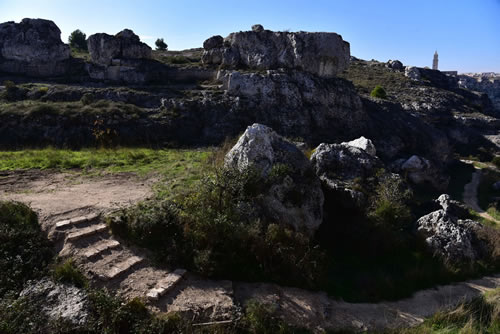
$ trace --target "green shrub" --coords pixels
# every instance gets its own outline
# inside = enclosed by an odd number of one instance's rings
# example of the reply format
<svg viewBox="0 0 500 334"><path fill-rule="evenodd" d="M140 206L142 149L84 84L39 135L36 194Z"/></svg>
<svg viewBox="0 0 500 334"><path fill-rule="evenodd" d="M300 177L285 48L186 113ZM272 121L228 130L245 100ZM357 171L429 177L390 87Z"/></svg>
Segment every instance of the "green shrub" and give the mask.
<svg viewBox="0 0 500 334"><path fill-rule="evenodd" d="M377 98L385 99L387 98L387 94L385 90L379 85L378 85L371 91L370 96Z"/></svg>
<svg viewBox="0 0 500 334"><path fill-rule="evenodd" d="M376 188L369 214L374 220L378 223L396 230L404 230L408 228L412 220L411 212L406 203L411 197L411 193L402 180L398 177L386 176L383 179Z"/></svg>
<svg viewBox="0 0 500 334"><path fill-rule="evenodd" d="M40 93L45 94L48 92L49 88L44 86L43 87L39 87L38 90Z"/></svg>
<svg viewBox="0 0 500 334"><path fill-rule="evenodd" d="M45 272L46 267L53 255L51 243L46 238L40 228L36 214L25 204L13 202L0 202L0 297L9 290L16 290L21 288L26 281L38 277Z"/></svg>
<svg viewBox="0 0 500 334"><path fill-rule="evenodd" d="M10 101L14 101L18 100L20 94L20 90L13 81L7 80L3 82L5 89L5 90L0 97L5 100Z"/></svg>
<svg viewBox="0 0 500 334"><path fill-rule="evenodd" d="M64 262L57 265L54 269L52 274L55 281L69 283L77 287L82 288L87 286L88 284L86 277L76 268L72 259L69 259Z"/></svg>

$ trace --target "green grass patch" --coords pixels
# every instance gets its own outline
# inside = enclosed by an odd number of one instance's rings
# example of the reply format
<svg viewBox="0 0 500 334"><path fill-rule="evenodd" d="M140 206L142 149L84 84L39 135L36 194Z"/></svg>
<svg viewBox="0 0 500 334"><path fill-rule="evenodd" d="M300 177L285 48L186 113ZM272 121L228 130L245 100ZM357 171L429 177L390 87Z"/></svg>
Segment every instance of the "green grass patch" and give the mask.
<svg viewBox="0 0 500 334"><path fill-rule="evenodd" d="M500 333L500 289L496 289L472 300L461 304L452 310L446 311L440 311L427 320L421 325L415 328L409 329L401 329L385 332L388 333L417 334L441 334L448 333L453 334L457 333L480 334L487 334Z"/></svg>
<svg viewBox="0 0 500 334"><path fill-rule="evenodd" d="M69 283L76 286L81 288L87 286L88 284L86 277L76 268L72 259L69 259L57 265L56 265L52 272L52 275L55 281Z"/></svg>

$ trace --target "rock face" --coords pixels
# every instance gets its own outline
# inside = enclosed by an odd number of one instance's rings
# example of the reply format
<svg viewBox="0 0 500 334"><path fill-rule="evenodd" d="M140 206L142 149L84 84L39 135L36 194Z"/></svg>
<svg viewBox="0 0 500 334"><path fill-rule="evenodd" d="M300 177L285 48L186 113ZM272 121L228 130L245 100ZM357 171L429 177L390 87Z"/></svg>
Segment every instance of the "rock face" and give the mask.
<svg viewBox="0 0 500 334"><path fill-rule="evenodd" d="M368 178L374 177L378 170L384 167L383 163L374 155L375 147L372 145L367 146L368 150L355 146L362 142L372 142L362 137L354 141L354 146L349 143L333 144L328 144L322 143L317 147L311 157L311 162L316 172L326 189L330 191L340 200L342 205L346 207L362 207L365 203L365 197L363 193L355 189L357 182L362 182Z"/></svg>
<svg viewBox="0 0 500 334"><path fill-rule="evenodd" d="M99 80L119 81L127 83L140 84L150 81L154 81L154 78L160 77L165 70L162 65L151 60L152 54L151 48L146 44L141 42L138 36L134 34L132 30L126 29L113 36L103 33L94 34L89 37L87 43L92 63L87 66L87 70L91 78Z"/></svg>
<svg viewBox="0 0 500 334"><path fill-rule="evenodd" d="M464 213L465 208L457 202L450 200L450 196L444 194L439 197L437 201L442 208L418 219L417 224L417 230L425 239L431 249L449 263L456 265L472 262L481 258L484 248L484 246L477 236L477 232L482 229L482 225L469 219L459 219Z"/></svg>
<svg viewBox="0 0 500 334"><path fill-rule="evenodd" d="M152 56L151 48L146 44L141 42L138 36L134 34L132 30L126 29L113 36L103 33L94 34L89 37L87 43L92 62L103 66L112 65L113 59L150 59Z"/></svg>
<svg viewBox="0 0 500 334"><path fill-rule="evenodd" d="M408 178L415 184L420 184L429 183L435 188L440 190L444 190L448 186L449 178L440 174L439 170L428 160L422 157L414 155L408 159L401 164L398 171L399 172L407 174Z"/></svg>
<svg viewBox="0 0 500 334"><path fill-rule="evenodd" d="M48 20L38 19L31 19L25 18L20 23L8 22L0 24L0 71L16 74L20 74L39 77L47 77L64 75L71 71L69 67L70 63L70 47L62 42L60 36L61 32L54 22Z"/></svg>
<svg viewBox="0 0 500 334"><path fill-rule="evenodd" d="M491 77L481 76L475 77L467 75L459 75L459 87L485 93L487 94L497 111L500 111L500 75L495 77Z"/></svg>
<svg viewBox="0 0 500 334"><path fill-rule="evenodd" d="M360 137L360 138L344 143L348 145L348 146L355 147L359 148L363 150L367 153L375 157L376 155L376 148L375 146L370 139L368 139L363 136Z"/></svg>
<svg viewBox="0 0 500 334"><path fill-rule="evenodd" d="M290 225L298 230L305 230L312 234L322 222L324 198L319 180L316 176L309 161L297 147L277 134L269 127L259 124L254 124L248 127L236 144L227 154L225 158L225 165L243 170L247 168L255 168L264 180L271 172L281 171L280 181L273 183L264 195L261 205L266 216L269 220Z"/></svg>
<svg viewBox="0 0 500 334"><path fill-rule="evenodd" d="M393 69L393 70L401 72L405 70L405 67L404 67L402 62L398 60L389 60L386 65L389 68Z"/></svg>
<svg viewBox="0 0 500 334"><path fill-rule="evenodd" d="M89 314L89 304L86 294L81 290L75 287L56 283L46 278L40 281L32 282L20 293L20 297L23 297L34 302L40 302L43 307L43 311L50 319L55 320L62 319L76 325L82 325L86 324Z"/></svg>
<svg viewBox="0 0 500 334"><path fill-rule="evenodd" d="M331 78L348 67L350 59L350 48L349 43L345 42L340 35L333 33L285 32L275 32L264 30L262 26L256 24L251 31L233 33L226 37L222 46L218 43L207 42L215 37L213 37L204 43L205 51L201 60L206 64L214 64L229 68L249 68L257 70L266 70L283 68L288 69L299 69L326 78Z"/></svg>

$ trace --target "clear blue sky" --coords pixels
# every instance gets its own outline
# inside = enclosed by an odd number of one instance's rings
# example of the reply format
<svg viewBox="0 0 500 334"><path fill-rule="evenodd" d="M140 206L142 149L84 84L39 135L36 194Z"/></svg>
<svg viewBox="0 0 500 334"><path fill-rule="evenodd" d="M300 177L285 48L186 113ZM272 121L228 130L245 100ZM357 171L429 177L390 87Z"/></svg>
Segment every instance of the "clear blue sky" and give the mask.
<svg viewBox="0 0 500 334"><path fill-rule="evenodd" d="M163 37L172 50L200 47L206 38L218 34L225 36L234 31L249 30L252 24L259 23L272 30L330 31L340 33L351 45L351 54L359 58L381 60L398 59L407 64L418 66L431 66L433 53L437 49L440 56L440 70L475 71L500 71L500 0L352 0L277 0L229 1L185 0L143 1L72 0L0 0L0 21L20 21L23 17L44 18L54 20L62 31L62 37L65 42L70 32L78 28L89 35L97 32L116 33L124 28L133 29L146 43L153 45L156 37Z"/></svg>

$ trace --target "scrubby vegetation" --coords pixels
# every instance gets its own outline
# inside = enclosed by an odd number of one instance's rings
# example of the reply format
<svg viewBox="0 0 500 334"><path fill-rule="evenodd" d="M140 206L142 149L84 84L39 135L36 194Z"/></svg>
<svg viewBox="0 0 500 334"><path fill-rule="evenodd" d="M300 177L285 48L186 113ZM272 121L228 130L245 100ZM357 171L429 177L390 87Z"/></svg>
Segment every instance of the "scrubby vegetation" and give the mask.
<svg viewBox="0 0 500 334"><path fill-rule="evenodd" d="M500 291L499 289L486 293L484 297L478 297L469 302L464 303L452 310L446 310L438 313L428 319L421 325L412 329L399 329L390 333L415 334L461 333L474 334L491 334L500 332Z"/></svg>
<svg viewBox="0 0 500 334"><path fill-rule="evenodd" d="M373 97L384 99L387 98L387 94L385 90L382 86L378 85L371 91L370 95Z"/></svg>
<svg viewBox="0 0 500 334"><path fill-rule="evenodd" d="M0 299L8 290L15 290L21 288L26 281L36 278L44 274L46 267L53 257L52 245L45 237L40 228L36 214L28 207L22 203L6 202L0 201Z"/></svg>

